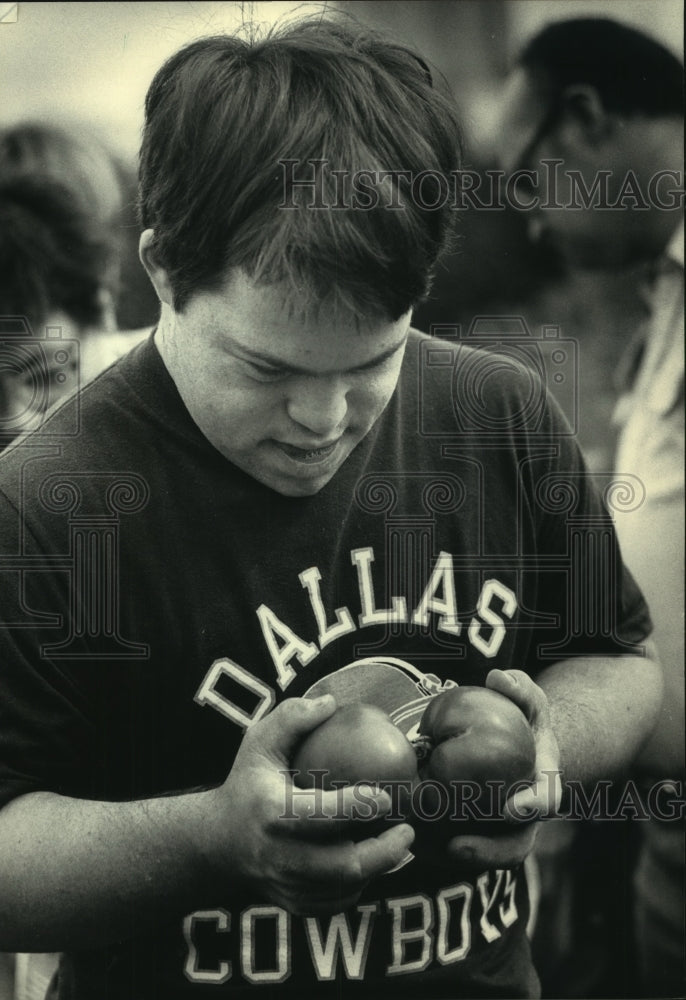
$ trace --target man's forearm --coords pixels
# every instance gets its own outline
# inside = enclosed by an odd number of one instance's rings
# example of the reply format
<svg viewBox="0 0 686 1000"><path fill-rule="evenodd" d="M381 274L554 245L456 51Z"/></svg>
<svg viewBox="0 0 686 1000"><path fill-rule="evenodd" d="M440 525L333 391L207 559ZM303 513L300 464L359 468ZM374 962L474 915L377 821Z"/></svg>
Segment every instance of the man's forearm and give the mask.
<svg viewBox="0 0 686 1000"><path fill-rule="evenodd" d="M549 699L552 726L558 741L563 779L587 783L619 774L629 766L653 727L661 701L662 687L661 669L651 648L647 657L592 657L561 661L545 668L536 679Z"/></svg>
<svg viewBox="0 0 686 1000"><path fill-rule="evenodd" d="M330 915L356 903L367 883L398 865L406 855L414 834L407 824L389 824L388 829L353 842L355 789L292 793L286 778L293 751L301 739L331 716L337 707L332 695L287 699L248 729L224 784L202 792L121 803L93 802L45 793L28 794L11 802L0 811L0 950L43 951L84 950L145 934L196 909L227 903L236 892L246 893L299 915ZM379 789L376 800L380 818L391 810L391 797ZM327 823L313 822L315 807Z"/></svg>
<svg viewBox="0 0 686 1000"><path fill-rule="evenodd" d="M156 920L183 914L202 901L207 883L194 835L202 813L200 798L208 792L121 803L97 802L68 798L45 792L26 794L9 803L0 813L0 951L54 951L97 946L130 935L134 920L137 933L153 926Z"/></svg>

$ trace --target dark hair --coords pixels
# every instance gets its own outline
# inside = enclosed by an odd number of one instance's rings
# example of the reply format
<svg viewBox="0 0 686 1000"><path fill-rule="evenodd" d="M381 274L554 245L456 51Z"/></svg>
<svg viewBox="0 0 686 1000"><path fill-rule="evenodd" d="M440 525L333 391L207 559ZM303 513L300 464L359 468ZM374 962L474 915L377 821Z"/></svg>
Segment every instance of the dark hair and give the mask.
<svg viewBox="0 0 686 1000"><path fill-rule="evenodd" d="M102 289L112 290L116 284L118 237L116 229L122 198L122 169L114 156L92 135L81 127L68 128L48 122L22 122L0 131L0 272L3 278L0 293L0 312L25 316L34 328L40 327L53 309L62 309L81 326L96 326L102 321Z"/></svg>
<svg viewBox="0 0 686 1000"><path fill-rule="evenodd" d="M569 86L575 84L590 84L597 90L607 110L629 115L642 114L650 116L683 115L683 67L677 57L661 44L639 31L608 18L578 18L549 24L529 41L519 57L519 63L534 74L542 74L544 86L550 89L553 102Z"/></svg>
<svg viewBox="0 0 686 1000"><path fill-rule="evenodd" d="M428 293L433 266L451 236L453 211L447 201L433 210L442 181L460 166L460 132L452 102L434 89L426 64L410 50L369 31L320 17L273 30L261 39L220 36L195 41L170 58L154 78L146 99L146 121L140 159L140 212L143 225L155 230L154 251L172 286L175 310L181 311L196 290L219 288L229 267L241 267L257 283L289 282L310 303L333 295L359 316L370 313L397 318ZM337 170L349 179L358 171L376 172L366 180L379 204L368 208L342 207L336 187ZM321 208L308 208L313 193L288 184L290 178L318 178ZM426 171L422 199L412 197L412 178ZM409 171L409 178L375 176L381 172Z"/></svg>
<svg viewBox="0 0 686 1000"><path fill-rule="evenodd" d="M85 211L105 223L110 223L119 217L123 195L124 166L101 140L97 132L85 124L78 122L60 124L30 120L24 121L0 131L0 178L17 177L41 177L55 181L69 189L82 204Z"/></svg>
<svg viewBox="0 0 686 1000"><path fill-rule="evenodd" d="M0 272L2 276L0 295L0 312L7 315L25 316L36 332L45 321L51 310L60 309L82 326L95 326L101 321L103 278L111 253L109 240L99 224L86 213L74 192L56 182L39 176L0 180Z"/></svg>

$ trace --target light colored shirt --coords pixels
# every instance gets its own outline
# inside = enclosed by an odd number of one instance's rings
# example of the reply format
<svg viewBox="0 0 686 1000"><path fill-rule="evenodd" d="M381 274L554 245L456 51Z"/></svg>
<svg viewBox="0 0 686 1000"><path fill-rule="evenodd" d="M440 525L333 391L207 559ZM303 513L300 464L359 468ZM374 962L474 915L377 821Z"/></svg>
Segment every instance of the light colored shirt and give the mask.
<svg viewBox="0 0 686 1000"><path fill-rule="evenodd" d="M669 757L683 761L684 733L684 317L684 230L682 224L672 239L660 264L653 291L652 316L641 363L632 387L618 403L616 413L620 426L615 468L616 481L628 480L637 492L635 502L615 514L616 527L624 558L648 600L655 626L654 638L664 667L671 704L664 709L668 713L662 721L671 731L663 733Z"/></svg>
<svg viewBox="0 0 686 1000"><path fill-rule="evenodd" d="M662 709L654 733L644 749L640 762L650 780L682 779L684 766L684 269L684 229L682 223L659 263L651 298L652 314L641 360L632 387L619 401L615 416L620 427L616 460L616 482L626 481L636 488L635 501L614 516L623 556L648 600L655 628L653 635L664 670L665 690ZM645 986L657 989L657 982L679 983L684 970L684 820L661 823L654 819L642 827L643 845L635 877L638 957Z"/></svg>
<svg viewBox="0 0 686 1000"><path fill-rule="evenodd" d="M672 495L684 497L684 230L683 223L676 232L659 264L652 296L652 314L642 360L634 384L618 403L614 418L620 427L615 467L618 473L629 472L639 476L647 489L647 504Z"/></svg>

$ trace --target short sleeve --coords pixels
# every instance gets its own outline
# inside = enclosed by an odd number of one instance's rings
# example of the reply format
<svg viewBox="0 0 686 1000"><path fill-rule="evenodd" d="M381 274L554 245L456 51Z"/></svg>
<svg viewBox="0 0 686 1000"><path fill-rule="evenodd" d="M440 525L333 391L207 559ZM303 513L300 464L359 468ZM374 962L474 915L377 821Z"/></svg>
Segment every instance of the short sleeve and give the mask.
<svg viewBox="0 0 686 1000"><path fill-rule="evenodd" d="M20 515L10 502L0 496L0 806L18 795L37 790L51 790L61 793L78 794L84 761L92 759L92 731L83 697L47 651L62 627L68 612L66 572L50 565L51 557L32 546L29 554L24 543L26 526L20 523Z"/></svg>

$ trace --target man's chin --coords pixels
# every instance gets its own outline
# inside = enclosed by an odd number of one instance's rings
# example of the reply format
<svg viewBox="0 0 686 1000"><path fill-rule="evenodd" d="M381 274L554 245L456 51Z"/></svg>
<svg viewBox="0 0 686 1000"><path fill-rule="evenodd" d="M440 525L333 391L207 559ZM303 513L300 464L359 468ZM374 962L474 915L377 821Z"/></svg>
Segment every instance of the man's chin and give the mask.
<svg viewBox="0 0 686 1000"><path fill-rule="evenodd" d="M320 474L313 473L309 475L297 476L290 476L267 471L261 473L256 470L245 470L265 486L284 497L295 498L304 498L316 495L332 480L338 471L339 466L334 469Z"/></svg>
<svg viewBox="0 0 686 1000"><path fill-rule="evenodd" d="M286 482L266 482L264 483L276 492L285 497L296 498L303 498L313 496L320 492L328 483L333 478L333 474L315 480L301 481L294 482L290 481Z"/></svg>

